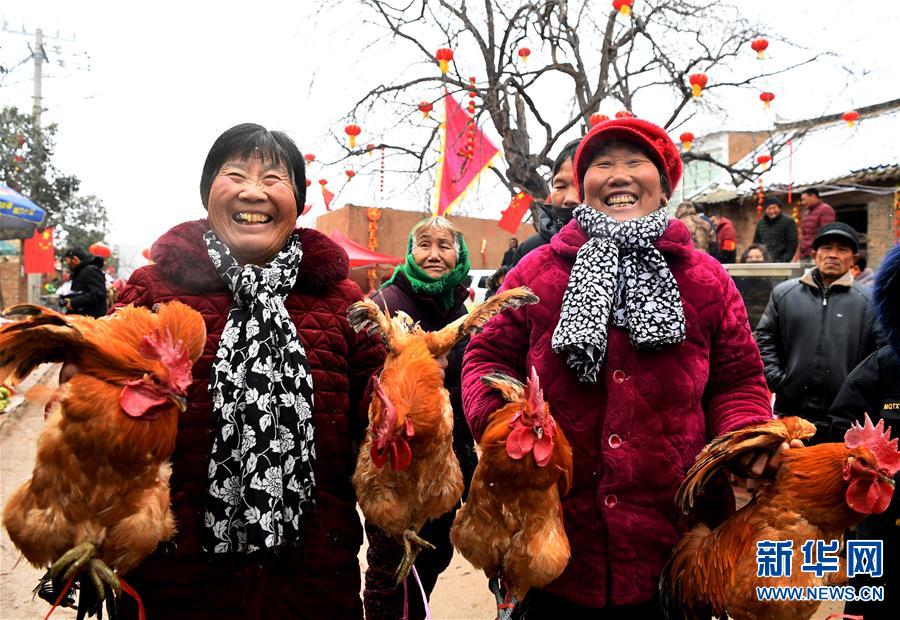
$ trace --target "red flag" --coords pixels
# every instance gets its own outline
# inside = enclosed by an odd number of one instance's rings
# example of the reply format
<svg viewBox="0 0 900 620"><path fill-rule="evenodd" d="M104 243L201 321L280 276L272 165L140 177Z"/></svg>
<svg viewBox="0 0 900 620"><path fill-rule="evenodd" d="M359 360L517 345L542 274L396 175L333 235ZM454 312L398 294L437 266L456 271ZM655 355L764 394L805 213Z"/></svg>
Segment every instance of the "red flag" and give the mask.
<svg viewBox="0 0 900 620"><path fill-rule="evenodd" d="M520 192L514 196L506 209L504 210L498 223L498 227L511 233L515 234L522 220L532 204L534 200L531 196L523 192Z"/></svg>
<svg viewBox="0 0 900 620"><path fill-rule="evenodd" d="M436 213L441 216L455 203L489 164L498 152L498 148L492 144L482 131L472 124L472 118L448 93L444 95L445 110L445 119L443 125L443 151L441 159L441 169L438 179Z"/></svg>
<svg viewBox="0 0 900 620"><path fill-rule="evenodd" d="M25 240L24 249L24 258L23 265L25 274L55 273L53 237L53 228L48 228L42 231L36 229L33 238Z"/></svg>
<svg viewBox="0 0 900 620"><path fill-rule="evenodd" d="M325 185L322 185L322 192L325 205L327 211L330 211L330 205L335 196L335 195L326 188Z"/></svg>

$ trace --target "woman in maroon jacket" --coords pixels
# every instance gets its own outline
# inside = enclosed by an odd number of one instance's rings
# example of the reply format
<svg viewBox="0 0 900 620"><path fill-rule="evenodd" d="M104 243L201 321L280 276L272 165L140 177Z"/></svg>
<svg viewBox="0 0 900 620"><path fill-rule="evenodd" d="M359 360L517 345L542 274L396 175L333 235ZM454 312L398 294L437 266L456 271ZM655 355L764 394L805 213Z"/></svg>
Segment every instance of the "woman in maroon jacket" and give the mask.
<svg viewBox="0 0 900 620"><path fill-rule="evenodd" d="M569 613L580 618L656 617L654 598L662 565L681 533L673 495L698 453L711 438L730 430L771 418L759 353L752 338L744 306L732 280L714 258L694 250L689 232L681 222L667 218L665 204L681 176L682 164L676 147L662 129L640 119L615 119L596 125L580 143L575 159L575 175L584 203L576 208L572 220L549 243L528 255L508 274L502 288L529 286L540 299L539 303L495 317L468 346L463 365L463 402L475 438L481 437L490 414L503 404L499 395L479 381L488 372L499 371L521 379L535 366L552 412L574 449L574 480L571 492L563 501L565 526L573 551L565 573L543 590L532 590L522 603L526 619ZM752 471L761 471L770 455L752 454Z"/></svg>
<svg viewBox="0 0 900 620"><path fill-rule="evenodd" d="M188 408L180 417L171 480L172 504L178 530L174 540L158 548L129 578L153 619L362 618L358 553L363 538L350 479L355 465L354 442L360 441L367 422L363 394L370 376L383 363L384 348L349 328L345 308L363 297L357 285L348 280L348 257L335 243L314 230L293 228L305 195L304 161L298 149L285 134L247 123L226 131L215 141L204 166L199 190L209 218L180 224L161 237L150 250L154 264L134 272L118 303L150 306L177 298L203 314L209 339L194 369ZM124 617L136 613L129 600Z"/></svg>

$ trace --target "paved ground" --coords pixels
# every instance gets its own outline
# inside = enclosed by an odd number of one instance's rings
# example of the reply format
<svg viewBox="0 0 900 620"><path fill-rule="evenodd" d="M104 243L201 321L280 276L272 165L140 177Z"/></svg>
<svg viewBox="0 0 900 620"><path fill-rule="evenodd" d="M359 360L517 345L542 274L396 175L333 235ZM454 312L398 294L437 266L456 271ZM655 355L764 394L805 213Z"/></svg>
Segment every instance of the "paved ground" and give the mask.
<svg viewBox="0 0 900 620"><path fill-rule="evenodd" d="M24 403L7 413L0 415L0 505L4 504L9 494L30 476L33 468L36 442L43 423L43 407ZM493 596L487 591L483 575L472 567L457 553L451 565L439 580L431 600L432 615L436 620L453 619L488 619L494 616ZM5 531L0 527L0 620L34 620L43 618L49 607L43 600L32 600L31 591L43 571L35 569L19 557ZM51 385L55 385L55 372L47 366L39 376ZM51 618L67 620L76 617L72 610L57 610ZM814 618L821 619L841 609L836 606L821 609ZM39 377L35 375L19 390L20 395ZM365 545L360 553L361 569L365 571Z"/></svg>

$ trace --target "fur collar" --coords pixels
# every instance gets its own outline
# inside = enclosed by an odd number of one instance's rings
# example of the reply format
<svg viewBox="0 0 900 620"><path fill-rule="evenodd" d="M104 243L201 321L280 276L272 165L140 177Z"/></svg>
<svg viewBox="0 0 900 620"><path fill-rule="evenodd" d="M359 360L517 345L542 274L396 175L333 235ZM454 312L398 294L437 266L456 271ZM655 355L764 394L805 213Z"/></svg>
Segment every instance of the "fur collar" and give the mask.
<svg viewBox="0 0 900 620"><path fill-rule="evenodd" d="M174 227L160 237L151 248L151 258L167 281L199 293L227 290L225 286L209 257L202 236L209 228L208 220L202 219L183 223ZM297 228L293 234L299 235L303 252L298 276L293 291L316 294L325 292L338 282L347 278L349 273L349 260L345 251L327 236L313 229Z"/></svg>
<svg viewBox="0 0 900 620"><path fill-rule="evenodd" d="M800 282L815 289L820 289L822 288L819 281L816 277L817 273L817 268L814 267L806 271L800 279ZM853 286L854 280L852 273L849 271L831 284L829 288L836 286L850 289Z"/></svg>

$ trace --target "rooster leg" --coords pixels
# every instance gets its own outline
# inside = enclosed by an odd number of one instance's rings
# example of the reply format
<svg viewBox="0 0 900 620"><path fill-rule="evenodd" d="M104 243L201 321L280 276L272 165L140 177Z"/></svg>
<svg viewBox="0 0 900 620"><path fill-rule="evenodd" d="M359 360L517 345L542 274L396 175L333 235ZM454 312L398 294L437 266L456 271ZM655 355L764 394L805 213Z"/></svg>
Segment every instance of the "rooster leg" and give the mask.
<svg viewBox="0 0 900 620"><path fill-rule="evenodd" d="M65 583L80 570L85 569L90 580L96 591L98 601L102 601L106 595L106 586L108 586L117 597L121 594L121 587L115 572L111 569L100 559L95 557L97 552L96 545L87 541L71 549L58 559L49 569L49 575L55 579L61 575L61 581ZM82 582L82 591L85 586Z"/></svg>
<svg viewBox="0 0 900 620"><path fill-rule="evenodd" d="M509 592L509 587L505 580L501 577L489 579L489 589L494 593L497 606L497 613L496 620L511 620L515 609L519 602L517 598Z"/></svg>
<svg viewBox="0 0 900 620"><path fill-rule="evenodd" d="M412 567L419 552L423 549L435 549L434 545L419 536L416 531L409 529L403 533L402 537L404 548L404 555L398 568L395 574L395 584L399 585L406 579Z"/></svg>

